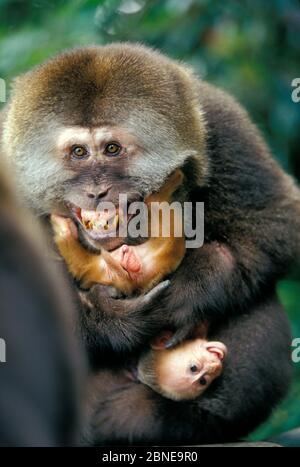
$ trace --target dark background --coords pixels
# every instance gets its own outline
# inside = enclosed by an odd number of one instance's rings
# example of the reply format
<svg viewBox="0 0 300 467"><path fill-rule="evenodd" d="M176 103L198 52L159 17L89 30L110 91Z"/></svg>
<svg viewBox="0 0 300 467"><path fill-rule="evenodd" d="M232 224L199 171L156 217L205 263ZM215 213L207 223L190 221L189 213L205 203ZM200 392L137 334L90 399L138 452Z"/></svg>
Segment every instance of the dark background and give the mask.
<svg viewBox="0 0 300 467"><path fill-rule="evenodd" d="M132 41L150 44L171 56L189 63L201 77L229 91L246 107L264 135L275 156L286 170L300 179L300 103L294 103L291 98L291 81L300 75L300 3L296 0L277 0L267 1L259 0L229 1L205 0L74 0L70 1L54 0L0 0L0 77L6 80L9 95L9 83L13 77L65 48L93 43L100 44L115 41ZM259 439L300 425L300 363L294 364L295 370L294 382L289 396L275 412L269 421L252 435L252 439ZM300 337L300 270L298 269L287 279L281 282L278 289L281 299L287 310L292 324L294 337Z"/></svg>

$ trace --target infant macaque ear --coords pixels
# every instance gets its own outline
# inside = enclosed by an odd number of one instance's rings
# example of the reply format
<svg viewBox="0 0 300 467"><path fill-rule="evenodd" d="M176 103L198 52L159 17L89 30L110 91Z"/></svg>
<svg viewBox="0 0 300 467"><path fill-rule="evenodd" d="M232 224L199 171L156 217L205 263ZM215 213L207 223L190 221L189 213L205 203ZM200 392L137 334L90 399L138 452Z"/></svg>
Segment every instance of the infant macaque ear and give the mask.
<svg viewBox="0 0 300 467"><path fill-rule="evenodd" d="M172 336L174 334L170 331L165 331L151 341L151 348L154 350L161 350L165 349L165 346L166 344Z"/></svg>
<svg viewBox="0 0 300 467"><path fill-rule="evenodd" d="M220 361L223 361L227 355L228 351L226 346L221 342L215 341L209 341L204 344L205 349L218 357Z"/></svg>

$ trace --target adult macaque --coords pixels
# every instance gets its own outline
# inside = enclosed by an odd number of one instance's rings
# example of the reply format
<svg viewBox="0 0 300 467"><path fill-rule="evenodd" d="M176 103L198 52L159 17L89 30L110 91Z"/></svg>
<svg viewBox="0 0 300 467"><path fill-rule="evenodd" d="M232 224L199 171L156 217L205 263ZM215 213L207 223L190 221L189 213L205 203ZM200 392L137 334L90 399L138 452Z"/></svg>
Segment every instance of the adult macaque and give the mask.
<svg viewBox="0 0 300 467"><path fill-rule="evenodd" d="M102 246L111 251L125 244L133 244L137 240L120 235L114 238L87 229L80 221L82 210L96 210L99 201L118 202L120 193L127 193L129 203L144 199L161 188L170 174L179 167L186 179L176 194L177 201L205 202L205 240L201 248L187 250L182 262L166 283L159 284L145 294L131 298L117 299L110 297L107 286L96 285L86 292L81 291L82 309L79 326L91 359L98 370L92 381L90 407L91 421L87 435L91 443L201 443L225 441L242 437L263 421L286 392L290 380L289 325L276 297L276 281L285 274L299 253L300 212L299 192L291 178L280 169L244 110L223 92L197 79L189 69L145 47L126 44L114 44L108 46L79 49L60 55L16 80L6 113L2 146L15 171L17 180L16 189L38 216L48 219L50 214L71 216L78 228L80 240L85 247L99 252ZM209 323L208 339L222 341L229 350L223 373L205 393L196 400L180 402L165 399L149 388L120 376L127 355L137 356L162 329L175 331L167 346L183 341L203 320Z"/></svg>

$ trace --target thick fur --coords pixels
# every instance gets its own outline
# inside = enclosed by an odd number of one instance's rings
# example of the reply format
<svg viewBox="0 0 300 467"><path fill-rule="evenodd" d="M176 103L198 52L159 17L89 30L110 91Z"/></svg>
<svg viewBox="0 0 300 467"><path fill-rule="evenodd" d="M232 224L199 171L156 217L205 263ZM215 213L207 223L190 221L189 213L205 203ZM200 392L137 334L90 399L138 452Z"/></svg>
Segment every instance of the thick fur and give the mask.
<svg viewBox="0 0 300 467"><path fill-rule="evenodd" d="M83 307L80 320L81 332L91 358L96 366L118 362L145 346L151 337L166 327L176 330L174 342L184 338L192 328L204 319L219 329L219 334L210 336L226 342L230 357L222 379L197 401L181 404L164 400L142 386L135 385L131 395L138 398L139 422L133 427L132 411L123 410L129 399L123 389L106 395L100 391L102 373L96 381L95 397L99 404L92 412L97 415L91 425L95 430L90 439L94 442L196 442L219 441L236 438L246 434L265 418L285 393L290 374L288 325L274 295L276 281L283 276L299 255L300 209L299 192L291 178L284 173L272 158L260 135L245 112L231 97L194 77L190 70L144 47L125 44L115 44L110 46L81 49L64 54L35 69L16 81L4 125L3 145L8 159L15 168L21 193L28 204L41 216L62 208L75 189L77 198L87 207L84 191L87 183L96 187L114 182L114 192L126 182L128 192L144 197L161 186L168 175L177 167L182 167L187 181L177 199L205 202L205 242L202 248L187 251L183 262L171 278L170 286L162 285L144 296L121 300L112 299L104 286L94 286L90 292L81 292ZM61 131L69 126L94 128L108 126L136 137L140 149L129 157L111 160L101 156L90 166L88 161L76 166L59 154L55 143Z"/></svg>

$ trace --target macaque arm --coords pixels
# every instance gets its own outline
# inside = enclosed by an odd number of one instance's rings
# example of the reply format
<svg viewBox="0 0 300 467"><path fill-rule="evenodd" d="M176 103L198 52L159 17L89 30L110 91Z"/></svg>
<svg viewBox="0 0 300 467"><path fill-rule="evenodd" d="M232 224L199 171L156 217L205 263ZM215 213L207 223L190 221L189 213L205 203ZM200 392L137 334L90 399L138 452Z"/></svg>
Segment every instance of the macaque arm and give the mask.
<svg viewBox="0 0 300 467"><path fill-rule="evenodd" d="M243 270L243 258L239 259L237 252L238 244L233 251L228 245L222 245L217 242L210 242L195 250L188 250L181 264L171 278L171 284L168 292L161 302L163 308L169 310L170 320L178 330L169 342L169 346L175 345L184 339L190 331L192 323L195 324L207 319L211 322L224 317L229 309L236 314L244 308L251 298L255 296L256 285L255 280L259 280L258 272L260 267L259 262L252 265L258 269L257 274L251 269L247 278L247 269ZM261 264L265 264L266 259L262 258Z"/></svg>
<svg viewBox="0 0 300 467"><path fill-rule="evenodd" d="M204 243L203 247L188 250L182 262L171 278L171 285L166 296L162 298L161 304L164 310L168 309L171 322L179 330L170 341L170 345L174 345L184 339L190 328L190 323L196 323L206 319L212 322L218 321L228 314L237 314L248 308L262 295L272 288L278 277L282 273L280 269L284 269L284 264L274 264L275 257L271 259L268 252L276 248L275 244L271 246L272 239L264 234L265 219L261 224L257 224L252 230L247 227L247 237L241 237L232 230L226 232L226 243L215 241ZM253 226L255 222L253 217Z"/></svg>
<svg viewBox="0 0 300 467"><path fill-rule="evenodd" d="M87 348L90 352L93 359L98 360L103 358L103 353L109 352L110 357L112 352L123 353L130 352L146 344L149 339L161 331L162 321L160 318L160 309L154 317L153 307L165 289L169 286L170 282L167 280L158 284L148 293L130 298L120 299L111 298L108 287L97 284L92 287L88 292L79 291L79 296L82 304L80 316L81 321L84 332L82 336Z"/></svg>

